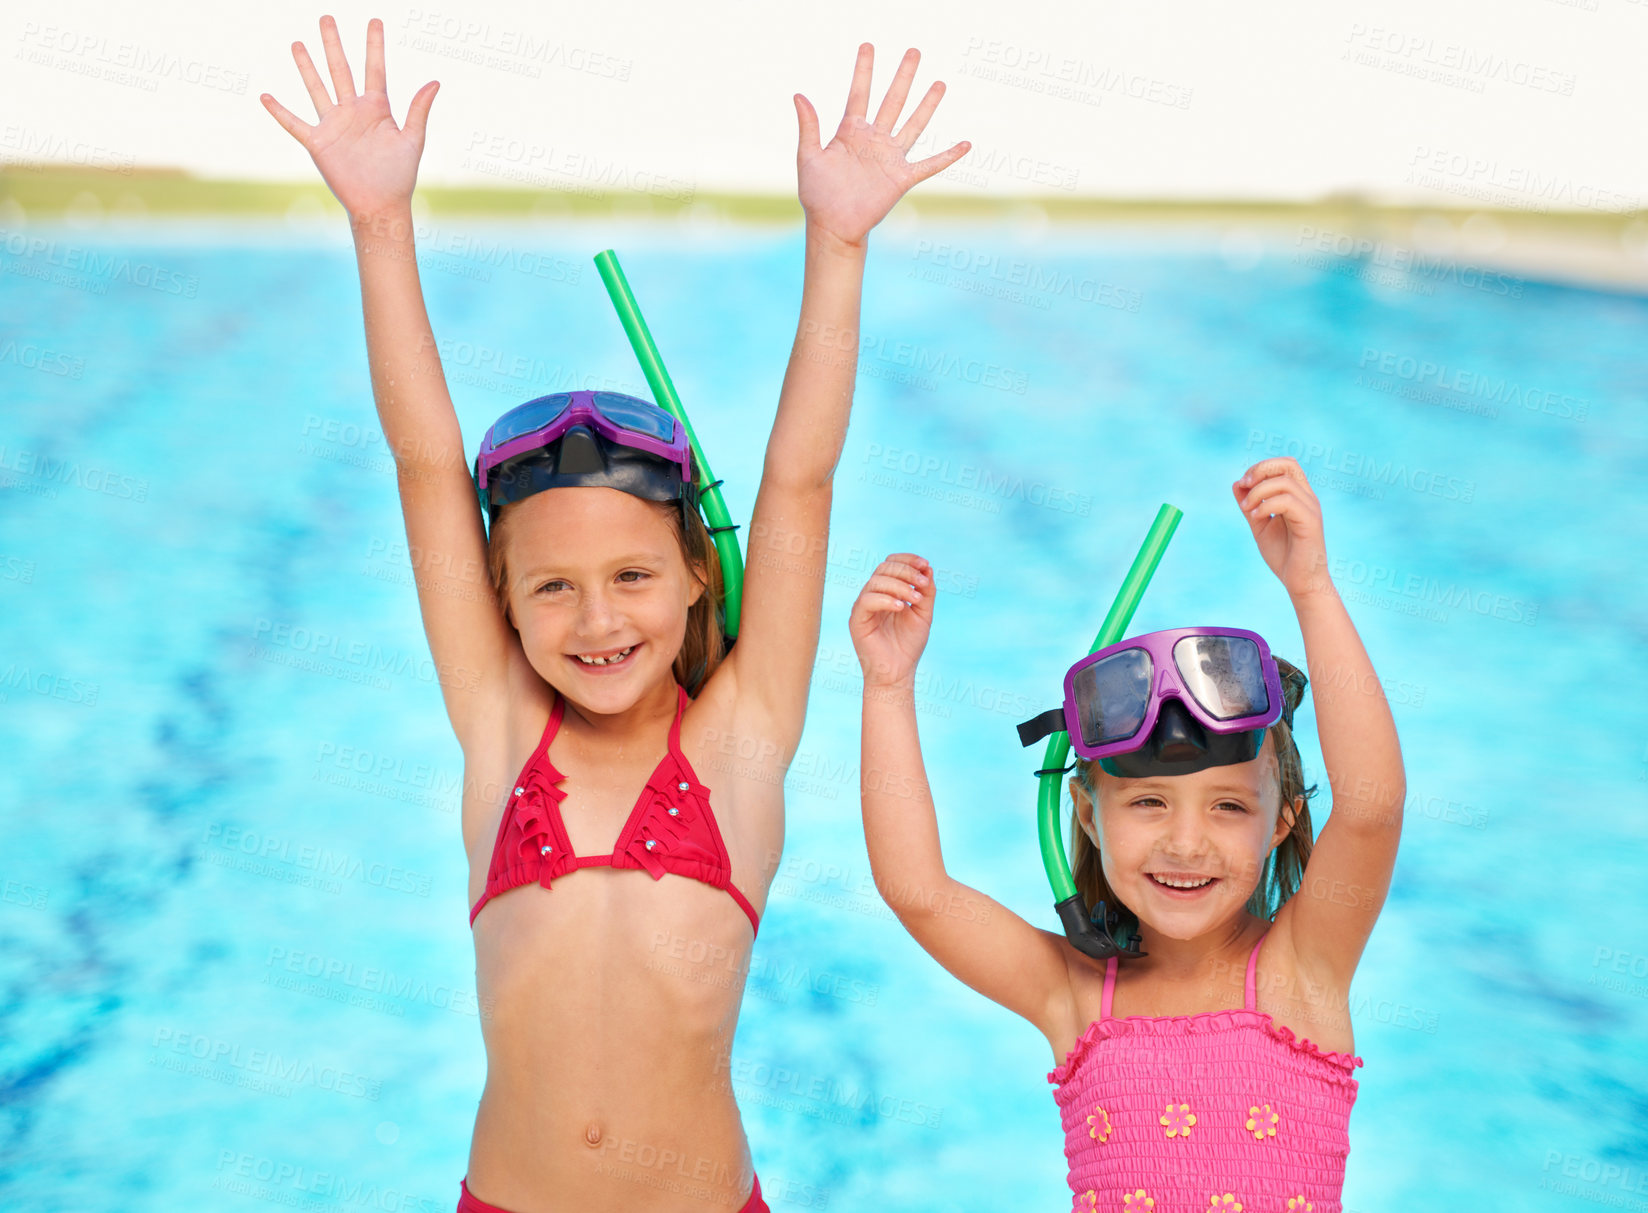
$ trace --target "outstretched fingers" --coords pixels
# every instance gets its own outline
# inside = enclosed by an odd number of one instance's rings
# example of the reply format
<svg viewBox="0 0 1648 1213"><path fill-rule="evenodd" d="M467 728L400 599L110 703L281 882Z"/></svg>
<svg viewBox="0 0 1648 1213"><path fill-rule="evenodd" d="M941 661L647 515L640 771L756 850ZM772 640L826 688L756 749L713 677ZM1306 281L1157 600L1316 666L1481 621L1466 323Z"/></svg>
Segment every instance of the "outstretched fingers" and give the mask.
<svg viewBox="0 0 1648 1213"><path fill-rule="evenodd" d="M970 150L971 145L969 141L961 141L944 151L912 164L912 184L920 183L941 171L958 160Z"/></svg>
<svg viewBox="0 0 1648 1213"><path fill-rule="evenodd" d="M883 133L890 135L908 97L910 87L919 63L920 55L916 48L910 48L904 55L874 120L874 126Z"/></svg>
<svg viewBox="0 0 1648 1213"><path fill-rule="evenodd" d="M862 119L866 119L873 65L873 46L867 42L860 45L855 64L854 73L847 100L844 118L856 117Z"/></svg>
<svg viewBox="0 0 1648 1213"><path fill-rule="evenodd" d="M335 19L328 15L321 18L322 41L336 96L339 102L356 96L354 81L342 45Z"/></svg>
<svg viewBox="0 0 1648 1213"><path fill-rule="evenodd" d="M935 82L929 88L916 109L894 136L894 141L901 149L908 151L918 140L929 122L944 94L946 85L942 82Z"/></svg>
<svg viewBox="0 0 1648 1213"><path fill-rule="evenodd" d="M411 99L402 128L404 132L414 138L419 148L423 148L428 117L432 103L439 86L438 81L429 81Z"/></svg>
<svg viewBox="0 0 1648 1213"><path fill-rule="evenodd" d="M818 115L809 100L799 93L793 97L796 105L799 127L798 159L803 159L822 150Z"/></svg>
<svg viewBox="0 0 1648 1213"><path fill-rule="evenodd" d="M268 93L260 95L260 100L266 109L284 129L306 148L313 127L299 119L277 101Z"/></svg>
<svg viewBox="0 0 1648 1213"><path fill-rule="evenodd" d="M384 31L381 19L373 18L369 21L367 36L367 45L365 65L365 90L369 93L387 93L384 47Z"/></svg>
<svg viewBox="0 0 1648 1213"><path fill-rule="evenodd" d="M317 117L323 118L334 105L332 98L328 92L303 42L293 42L292 47L293 56L308 93L316 109Z"/></svg>

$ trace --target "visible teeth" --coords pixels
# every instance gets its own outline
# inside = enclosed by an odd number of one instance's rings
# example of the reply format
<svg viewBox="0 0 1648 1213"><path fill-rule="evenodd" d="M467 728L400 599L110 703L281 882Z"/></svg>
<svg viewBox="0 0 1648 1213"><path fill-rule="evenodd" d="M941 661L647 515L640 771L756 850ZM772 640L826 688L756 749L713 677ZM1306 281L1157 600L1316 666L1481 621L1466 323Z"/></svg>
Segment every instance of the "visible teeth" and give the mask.
<svg viewBox="0 0 1648 1213"><path fill-rule="evenodd" d="M1170 887L1183 889L1198 888L1212 881L1213 877L1207 877L1192 881L1181 881L1153 874L1152 878L1161 883Z"/></svg>
<svg viewBox="0 0 1648 1213"><path fill-rule="evenodd" d="M577 655L581 662L592 665L604 665L620 661L631 653L635 646L631 646L613 656L606 658L594 658Z"/></svg>

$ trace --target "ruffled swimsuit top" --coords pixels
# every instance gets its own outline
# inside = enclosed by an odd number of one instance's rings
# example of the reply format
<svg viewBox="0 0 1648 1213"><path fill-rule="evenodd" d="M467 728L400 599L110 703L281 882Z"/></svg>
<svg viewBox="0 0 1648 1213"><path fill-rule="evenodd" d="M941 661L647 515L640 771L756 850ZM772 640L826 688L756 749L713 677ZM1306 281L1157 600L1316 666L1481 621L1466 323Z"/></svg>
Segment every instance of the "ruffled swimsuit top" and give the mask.
<svg viewBox="0 0 1648 1213"><path fill-rule="evenodd" d="M730 859L709 803L710 789L700 782L680 747L681 719L690 697L678 683L678 703L668 737L667 751L641 791L610 854L578 856L573 850L558 806L568 793L557 785L566 778L551 763L547 753L563 717L565 701L559 694L537 747L520 772L499 824L485 888L469 913L471 926L487 900L530 882L550 890L553 878L590 866L643 869L656 881L668 873L688 877L727 891L757 929L759 920L751 902L732 884Z"/></svg>
<svg viewBox="0 0 1648 1213"><path fill-rule="evenodd" d="M1099 1017L1048 1077L1061 1113L1074 1210L1135 1213L1339 1213L1349 1140L1348 1123L1358 1088L1353 1072L1363 1059L1320 1048L1256 1009L1256 962L1263 935L1248 958L1243 1007L1184 1016L1111 1016L1117 959L1108 962Z"/></svg>

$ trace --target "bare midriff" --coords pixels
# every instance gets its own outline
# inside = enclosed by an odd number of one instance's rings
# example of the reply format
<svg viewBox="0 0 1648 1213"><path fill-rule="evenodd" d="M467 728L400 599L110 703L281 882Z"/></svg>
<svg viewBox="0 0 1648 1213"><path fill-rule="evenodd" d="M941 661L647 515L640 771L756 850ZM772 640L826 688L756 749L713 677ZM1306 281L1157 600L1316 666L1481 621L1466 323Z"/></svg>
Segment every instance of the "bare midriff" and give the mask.
<svg viewBox="0 0 1648 1213"><path fill-rule="evenodd" d="M752 945L751 922L725 890L670 873L655 881L644 871L591 866L556 878L548 891L533 882L500 894L485 904L473 922L478 1002L488 1064L466 1176L476 1197L518 1213L573 1209L599 1213L643 1207L665 1213L740 1208L752 1187L750 1154L735 1100L731 1051ZM472 856L471 903L481 895L489 854Z"/></svg>

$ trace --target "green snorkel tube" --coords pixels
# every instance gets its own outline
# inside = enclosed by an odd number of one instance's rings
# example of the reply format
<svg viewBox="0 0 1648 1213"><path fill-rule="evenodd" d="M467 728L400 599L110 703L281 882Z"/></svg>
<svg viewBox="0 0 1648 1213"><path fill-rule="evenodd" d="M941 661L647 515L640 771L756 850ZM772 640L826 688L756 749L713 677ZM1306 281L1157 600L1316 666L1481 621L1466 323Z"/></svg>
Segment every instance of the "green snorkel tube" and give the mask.
<svg viewBox="0 0 1648 1213"><path fill-rule="evenodd" d="M741 607L743 558L719 487L723 481L712 479L711 470L613 250L607 249L593 258L643 373L659 406L676 418L686 431L698 470L698 488L709 531L716 546L722 571L725 606L723 629L729 645L736 639Z"/></svg>
<svg viewBox="0 0 1648 1213"><path fill-rule="evenodd" d="M1038 826L1041 851L1048 878L1056 899L1055 907L1068 941L1082 953L1102 961L1113 956L1144 956L1115 908L1102 903L1090 914L1074 882L1062 840L1059 817L1063 778L1070 749L1069 733L1060 730L1049 737L1041 769L1036 772L1039 781ZM1093 652L1121 640L1183 513L1171 504L1162 504L1089 651Z"/></svg>

